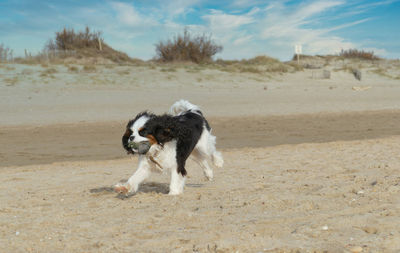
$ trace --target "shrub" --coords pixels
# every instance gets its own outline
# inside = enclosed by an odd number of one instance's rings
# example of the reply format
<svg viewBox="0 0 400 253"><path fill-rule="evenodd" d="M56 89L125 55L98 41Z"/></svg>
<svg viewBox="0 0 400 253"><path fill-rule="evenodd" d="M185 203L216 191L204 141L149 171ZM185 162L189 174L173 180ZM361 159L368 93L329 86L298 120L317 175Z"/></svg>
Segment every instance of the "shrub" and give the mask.
<svg viewBox="0 0 400 253"><path fill-rule="evenodd" d="M49 68L41 72L48 74L54 74L59 72L54 68Z"/></svg>
<svg viewBox="0 0 400 253"><path fill-rule="evenodd" d="M282 63L278 60L274 58L268 56L262 55L251 58L247 60L242 60L241 62L245 64L263 65L275 64L279 64Z"/></svg>
<svg viewBox="0 0 400 253"><path fill-rule="evenodd" d="M13 50L9 48L2 44L0 44L0 62L6 62L12 59L13 57Z"/></svg>
<svg viewBox="0 0 400 253"><path fill-rule="evenodd" d="M55 40L49 40L47 44L47 48L49 51L54 50L61 50L65 51L70 50L74 50L87 48L100 49L100 45L105 42L101 36L101 32L92 32L89 27L85 27L85 31L81 31L77 33L72 29L65 28L60 32L56 32Z"/></svg>
<svg viewBox="0 0 400 253"><path fill-rule="evenodd" d="M92 72L96 72L96 67L93 65L84 65L83 70L85 72L91 73Z"/></svg>
<svg viewBox="0 0 400 253"><path fill-rule="evenodd" d="M216 66L221 66L220 70L228 72L243 72L258 73L260 74L264 72L271 72L284 73L290 71L295 71L302 70L302 68L298 66L292 66L292 64L287 64L282 62L277 59L265 55L261 55L248 59L244 59L239 61L237 60L225 60L219 59L215 61Z"/></svg>
<svg viewBox="0 0 400 253"><path fill-rule="evenodd" d="M256 67L250 66L240 66L239 69L240 72L256 73L260 74L260 73L264 72L263 71Z"/></svg>
<svg viewBox="0 0 400 253"><path fill-rule="evenodd" d="M78 73L79 72L79 68L75 66L69 66L68 69L69 73L70 72Z"/></svg>
<svg viewBox="0 0 400 253"><path fill-rule="evenodd" d="M211 61L213 56L218 53L222 51L223 47L214 43L211 38L211 35L207 35L205 34L201 35L193 36L185 29L182 36L181 34L177 35L171 40L165 42L161 41L155 45L156 47L156 52L158 59L165 62L180 61L190 61L196 63L208 62Z"/></svg>
<svg viewBox="0 0 400 253"><path fill-rule="evenodd" d="M15 76L11 78L7 78L3 80L6 84L6 86L12 86L16 84L17 82L18 84L18 76Z"/></svg>
<svg viewBox="0 0 400 253"><path fill-rule="evenodd" d="M86 27L84 31L80 31L76 32L72 29L65 28L61 31L55 33L55 38L48 41L45 46L42 55L49 59L57 58L70 57L81 59L88 57L102 57L118 63L125 62L136 62L137 60L131 58L125 53L115 50L105 43L101 31L91 31L89 27Z"/></svg>
<svg viewBox="0 0 400 253"><path fill-rule="evenodd" d="M299 54L299 58L302 60L307 59L311 59L315 58L320 56L315 56L309 55ZM297 61L297 54L294 54L291 60L293 61Z"/></svg>
<svg viewBox="0 0 400 253"><path fill-rule="evenodd" d="M245 65L256 65L265 67L265 71L268 72L280 72L285 73L283 72L288 72L289 68L288 66L277 59L268 56L262 55L261 56L257 56L246 60L242 60L239 62Z"/></svg>
<svg viewBox="0 0 400 253"><path fill-rule="evenodd" d="M376 60L380 58L376 56L373 51L369 52L362 50L353 49L343 50L343 48L339 54L339 56L346 58L354 58L368 60Z"/></svg>
<svg viewBox="0 0 400 253"><path fill-rule="evenodd" d="M233 65L238 63L240 61L234 60L229 60L217 59L215 62L216 64L224 66Z"/></svg>

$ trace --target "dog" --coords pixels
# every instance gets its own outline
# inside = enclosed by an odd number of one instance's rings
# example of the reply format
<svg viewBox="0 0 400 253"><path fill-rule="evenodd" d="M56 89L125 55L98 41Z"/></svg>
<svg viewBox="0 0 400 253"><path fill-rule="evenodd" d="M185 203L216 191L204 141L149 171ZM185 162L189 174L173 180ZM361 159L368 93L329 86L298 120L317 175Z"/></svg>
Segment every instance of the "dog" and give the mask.
<svg viewBox="0 0 400 253"><path fill-rule="evenodd" d="M205 177L209 180L213 180L213 171L208 162L210 159L216 167L222 167L224 162L222 155L216 148L216 137L211 134L211 128L209 124L198 107L185 100L179 100L172 105L168 114L158 116L146 111L140 113L133 119L128 122L125 133L122 138L122 145L129 155L139 153L139 161L137 170L129 179L126 183L114 185L114 190L118 193L126 195L137 192L140 185L144 180L150 176L151 172L159 172L170 170L171 174L171 179L169 189L169 195L177 195L183 193L187 172L185 166L186 160L190 157L198 163L203 170ZM136 144L145 143L151 143L148 151L144 153L138 149ZM131 145L133 141L135 145Z"/></svg>

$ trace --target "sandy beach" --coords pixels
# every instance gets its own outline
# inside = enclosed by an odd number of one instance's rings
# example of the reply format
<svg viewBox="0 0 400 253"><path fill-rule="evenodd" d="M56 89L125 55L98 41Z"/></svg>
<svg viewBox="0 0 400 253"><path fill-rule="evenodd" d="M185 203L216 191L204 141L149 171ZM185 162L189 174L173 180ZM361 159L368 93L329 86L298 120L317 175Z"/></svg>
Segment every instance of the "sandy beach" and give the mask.
<svg viewBox="0 0 400 253"><path fill-rule="evenodd" d="M331 78L321 78L319 68L281 74L234 73L193 66L139 66L97 65L93 72L85 72L80 65L77 72L70 71L71 67L62 64L49 66L14 64L2 64L0 68L0 188L3 193L0 197L0 245L3 252L362 252L400 252L400 230L398 225L400 180L400 80L369 71L376 67L363 68L363 80L358 82L350 72L335 69L334 65L325 67L331 71ZM136 194L127 198L112 192L112 184L128 179L137 166L137 157L127 156L121 146L121 137L128 120L142 110L150 110L156 113L166 112L172 103L181 97L201 106L217 137L217 148L222 151L225 161L224 168L214 170L214 181L206 181L199 167L190 160L187 166L188 178L184 195L168 197L169 174L153 174ZM392 76L398 75L399 69L391 69Z"/></svg>

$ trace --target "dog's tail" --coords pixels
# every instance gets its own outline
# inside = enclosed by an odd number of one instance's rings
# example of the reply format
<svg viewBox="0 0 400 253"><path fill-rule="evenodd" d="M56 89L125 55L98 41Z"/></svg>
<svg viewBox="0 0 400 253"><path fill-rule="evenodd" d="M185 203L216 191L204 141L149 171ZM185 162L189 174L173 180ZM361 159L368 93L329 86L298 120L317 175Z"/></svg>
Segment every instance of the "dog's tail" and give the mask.
<svg viewBox="0 0 400 253"><path fill-rule="evenodd" d="M183 113L188 111L192 111L197 113L202 114L199 107L196 105L192 104L186 100L182 99L173 104L170 109L168 113L174 116L177 116Z"/></svg>

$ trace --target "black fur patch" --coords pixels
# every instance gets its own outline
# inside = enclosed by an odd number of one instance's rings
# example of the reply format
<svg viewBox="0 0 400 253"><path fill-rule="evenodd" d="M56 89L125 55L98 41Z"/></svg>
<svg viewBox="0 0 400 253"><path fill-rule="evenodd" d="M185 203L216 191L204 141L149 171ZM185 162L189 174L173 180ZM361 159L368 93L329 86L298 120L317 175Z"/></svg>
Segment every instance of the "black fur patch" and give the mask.
<svg viewBox="0 0 400 253"><path fill-rule="evenodd" d="M211 129L211 128L208 122L203 115L203 113L199 110L194 110L194 112L199 114L203 117L205 124L207 130L210 131ZM193 112L193 110L189 110L189 112Z"/></svg>
<svg viewBox="0 0 400 253"><path fill-rule="evenodd" d="M143 136L153 135L158 143L158 144L163 145L167 142L174 140L178 141L177 142L176 152L177 166L178 164L177 171L184 176L186 175L185 164L187 159L193 150L201 136L205 124L208 130L209 125L201 114L188 111L188 112L178 116L164 115L154 117L147 121L144 127L139 134Z"/></svg>

